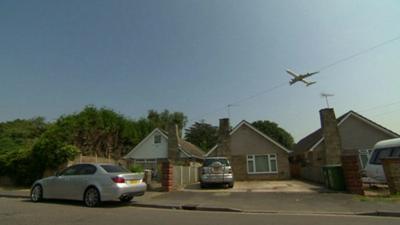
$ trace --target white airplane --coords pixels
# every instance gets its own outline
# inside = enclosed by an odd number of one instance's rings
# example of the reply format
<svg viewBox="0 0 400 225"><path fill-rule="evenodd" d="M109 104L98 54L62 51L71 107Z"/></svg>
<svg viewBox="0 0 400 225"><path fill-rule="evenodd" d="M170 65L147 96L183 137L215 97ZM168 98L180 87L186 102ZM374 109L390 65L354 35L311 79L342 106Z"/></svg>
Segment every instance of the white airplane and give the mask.
<svg viewBox="0 0 400 225"><path fill-rule="evenodd" d="M289 81L290 86L291 85L299 81L300 81L306 84L306 86L309 86L316 83L315 81L313 82L309 82L304 79L308 77L309 77L315 74L319 73L319 71L314 72L310 73L302 74L298 74L288 69L285 71L292 76L293 76L292 80Z"/></svg>

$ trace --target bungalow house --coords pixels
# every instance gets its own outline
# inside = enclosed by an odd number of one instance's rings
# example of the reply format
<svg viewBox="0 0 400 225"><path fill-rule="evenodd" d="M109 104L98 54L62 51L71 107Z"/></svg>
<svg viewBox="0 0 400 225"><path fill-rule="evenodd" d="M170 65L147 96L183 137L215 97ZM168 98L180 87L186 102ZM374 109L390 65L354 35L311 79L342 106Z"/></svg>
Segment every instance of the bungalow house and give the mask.
<svg viewBox="0 0 400 225"><path fill-rule="evenodd" d="M148 135L123 158L127 160L129 165L137 165L143 168L152 170L157 175L161 170L161 163L170 160L179 161L186 164L202 162L204 153L200 148L180 138L177 126L175 125L170 128L168 133L165 131L158 128L155 129Z"/></svg>
<svg viewBox="0 0 400 225"><path fill-rule="evenodd" d="M267 180L290 179L289 156L290 150L289 150L266 135L257 129L248 122L244 120L231 130L229 124L229 119L220 119L219 137L218 144L211 149L206 155L207 157L220 156L225 156L230 159L235 179L236 180Z"/></svg>
<svg viewBox="0 0 400 225"><path fill-rule="evenodd" d="M336 157L332 152L331 146L336 144L331 142L327 143L327 139L332 140L332 131L337 130L339 147L339 156L342 154L358 154L361 168L365 166L368 160L369 155L374 145L379 141L399 137L398 134L357 113L353 111L349 111L336 119L333 109L323 109L320 111L321 123L321 128L316 130L299 141L293 148L294 154L292 164L299 164L299 172L301 177L313 181L323 183L323 177L321 169L323 165L332 164L328 162ZM332 118L333 122L329 124L329 118Z"/></svg>

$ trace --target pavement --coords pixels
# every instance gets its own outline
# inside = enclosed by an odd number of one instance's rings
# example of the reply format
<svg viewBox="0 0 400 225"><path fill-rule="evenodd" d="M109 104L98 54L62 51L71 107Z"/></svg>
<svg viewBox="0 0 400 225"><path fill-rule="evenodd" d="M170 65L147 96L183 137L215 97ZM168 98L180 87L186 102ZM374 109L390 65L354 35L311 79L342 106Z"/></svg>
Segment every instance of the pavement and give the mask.
<svg viewBox="0 0 400 225"><path fill-rule="evenodd" d="M266 186L262 189L252 189L250 185L238 185L233 189L228 189L221 187L215 187L203 190L194 186L190 186L183 190L171 192L158 192L148 191L144 196L135 198L132 202L131 206L138 207L176 209L207 211L241 212L248 213L278 213L301 214L320 214L343 215L370 215L393 216L400 217L400 201L366 200L360 196L344 193L333 192L311 184L307 184L308 190L304 189L304 185L297 186L292 183L287 187L283 187L278 190L273 188L277 185L282 187L283 183L275 183L275 185ZM15 198L29 198L29 189L5 189L0 188L0 197Z"/></svg>
<svg viewBox="0 0 400 225"><path fill-rule="evenodd" d="M278 224L283 225L335 225L340 224L363 225L375 225L379 224L392 225L396 225L400 224L400 218L392 217L362 216L348 215L311 215L303 214L299 215L287 214L272 214L248 213L196 211L188 210L172 210L148 208L136 207L132 207L128 204L119 203L119 202L103 204L102 207L94 208L83 207L82 202L72 201L56 201L56 200L34 203L27 199L19 198L0 198L0 225L55 225L91 225L89 224L102 225L136 224L147 225L159 224L168 225L186 224L205 225L213 224L224 225L234 225L253 224L274 225Z"/></svg>

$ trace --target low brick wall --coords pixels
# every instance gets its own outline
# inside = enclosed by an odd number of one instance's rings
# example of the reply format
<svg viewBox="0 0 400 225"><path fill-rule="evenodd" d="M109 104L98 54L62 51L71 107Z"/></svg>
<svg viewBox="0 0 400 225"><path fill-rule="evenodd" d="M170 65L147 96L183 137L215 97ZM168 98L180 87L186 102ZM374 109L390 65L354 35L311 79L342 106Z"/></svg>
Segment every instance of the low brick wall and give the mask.
<svg viewBox="0 0 400 225"><path fill-rule="evenodd" d="M342 166L345 179L346 188L350 193L364 195L363 185L361 177L361 170L360 168L358 155L342 155L341 158Z"/></svg>
<svg viewBox="0 0 400 225"><path fill-rule="evenodd" d="M389 188L391 194L399 194L400 192L400 158L389 158L385 159L382 159L383 163L383 166L385 174Z"/></svg>

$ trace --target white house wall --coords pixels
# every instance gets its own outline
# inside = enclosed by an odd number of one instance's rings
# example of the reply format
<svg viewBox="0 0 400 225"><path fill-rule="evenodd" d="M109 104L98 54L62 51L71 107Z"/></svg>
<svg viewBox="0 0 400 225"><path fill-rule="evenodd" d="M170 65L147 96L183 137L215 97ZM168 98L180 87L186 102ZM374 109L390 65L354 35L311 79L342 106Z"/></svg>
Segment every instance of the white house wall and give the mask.
<svg viewBox="0 0 400 225"><path fill-rule="evenodd" d="M156 131L140 146L134 151L129 154L129 158L140 159L154 159L167 158L167 154L168 144L167 139L157 131ZM155 144L154 141L154 136L156 135L161 135L161 143Z"/></svg>

